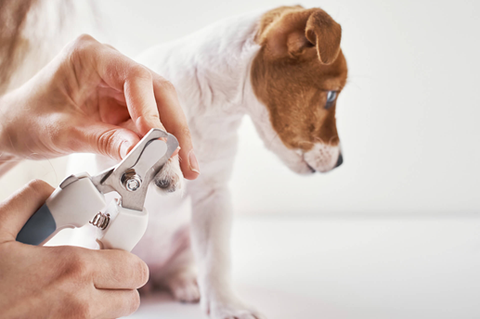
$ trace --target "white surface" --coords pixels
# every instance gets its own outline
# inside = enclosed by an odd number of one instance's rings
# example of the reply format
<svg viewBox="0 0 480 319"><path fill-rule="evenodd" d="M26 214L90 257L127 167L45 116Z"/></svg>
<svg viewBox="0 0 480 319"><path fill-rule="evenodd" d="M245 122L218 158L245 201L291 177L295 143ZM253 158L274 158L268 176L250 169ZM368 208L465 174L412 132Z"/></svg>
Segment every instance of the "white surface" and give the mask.
<svg viewBox="0 0 480 319"><path fill-rule="evenodd" d="M377 218L372 215L344 215L336 219L324 218L308 219L276 218L242 218L235 221L233 238L234 266L233 276L240 295L255 306L271 319L315 319L319 318L338 319L463 319L480 318L480 219L467 214L444 217L420 216L416 218ZM153 318L186 319L206 318L198 305L185 305L174 302L164 295L156 295L143 299L141 309L129 318Z"/></svg>

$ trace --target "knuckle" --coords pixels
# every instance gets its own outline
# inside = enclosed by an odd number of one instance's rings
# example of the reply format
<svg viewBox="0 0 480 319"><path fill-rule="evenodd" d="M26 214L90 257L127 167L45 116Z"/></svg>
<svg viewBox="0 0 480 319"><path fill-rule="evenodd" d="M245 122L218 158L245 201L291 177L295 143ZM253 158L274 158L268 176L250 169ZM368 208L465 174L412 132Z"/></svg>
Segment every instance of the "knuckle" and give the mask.
<svg viewBox="0 0 480 319"><path fill-rule="evenodd" d="M84 282L86 277L87 279L91 273L91 264L81 251L75 249L73 250L69 250L63 253L66 259L65 262L66 271L72 279L77 280Z"/></svg>
<svg viewBox="0 0 480 319"><path fill-rule="evenodd" d="M114 51L118 52L118 50L113 46L107 43L102 44L110 49L114 50Z"/></svg>
<svg viewBox="0 0 480 319"><path fill-rule="evenodd" d="M89 48L98 43L93 37L87 34L83 34L79 36L74 40L73 45L76 48L81 49L85 49Z"/></svg>
<svg viewBox="0 0 480 319"><path fill-rule="evenodd" d="M189 126L183 125L180 128L179 133L180 133L179 135L183 136L185 138L191 139L191 133L188 127Z"/></svg>
<svg viewBox="0 0 480 319"><path fill-rule="evenodd" d="M166 92L176 94L176 90L174 85L169 81L161 77L158 81L158 83L161 89Z"/></svg>
<svg viewBox="0 0 480 319"><path fill-rule="evenodd" d="M83 34L78 37L68 45L66 46L65 51L66 57L66 61L74 71L75 76L77 76L79 71L85 69L87 63L91 63L93 55L98 52L98 47L99 43L94 38L87 34Z"/></svg>
<svg viewBox="0 0 480 319"><path fill-rule="evenodd" d="M74 289L70 285L69 289L63 289L57 297L59 307L57 307L52 311L54 315L53 317L64 318L92 318L93 310L92 306L90 306L90 300L89 295Z"/></svg>
<svg viewBox="0 0 480 319"><path fill-rule="evenodd" d="M145 285L148 282L149 278L149 269L147 265L142 261L138 261L140 262L137 262L137 270L139 274L139 281L141 286Z"/></svg>
<svg viewBox="0 0 480 319"><path fill-rule="evenodd" d="M27 184L26 188L31 190L32 191L37 194L42 195L50 194L52 190L52 188L49 184L42 180L36 179L34 179Z"/></svg>
<svg viewBox="0 0 480 319"><path fill-rule="evenodd" d="M78 53L76 54L82 53L89 49L93 46L98 43L93 37L87 34L83 34L79 36L71 43L70 47L70 51L73 53Z"/></svg>
<svg viewBox="0 0 480 319"><path fill-rule="evenodd" d="M135 289L133 290L132 290L128 297L128 301L125 304L125 311L127 312L126 315L129 315L135 312L140 306L140 294L137 292L139 291Z"/></svg>
<svg viewBox="0 0 480 319"><path fill-rule="evenodd" d="M160 121L160 115L157 113L156 112L147 110L144 115L140 116L139 115L139 119L141 119L147 122L156 122Z"/></svg>
<svg viewBox="0 0 480 319"><path fill-rule="evenodd" d="M79 35L76 40L77 42L84 43L89 43L93 41L96 41L93 37L88 34L84 34L86 33Z"/></svg>
<svg viewBox="0 0 480 319"><path fill-rule="evenodd" d="M137 290L133 290L129 299L128 306L128 310L127 308L128 314L132 314L133 313L139 308L140 304L140 296L138 291Z"/></svg>
<svg viewBox="0 0 480 319"><path fill-rule="evenodd" d="M129 253L129 258L131 261L131 270L135 277L134 277L137 282L138 287L142 286L148 281L149 277L149 269L145 262L144 262L139 258Z"/></svg>
<svg viewBox="0 0 480 319"><path fill-rule="evenodd" d="M69 300L66 304L68 309L68 312L74 316L72 317L84 319L85 318L92 318L91 307L90 309L89 303L82 300L73 294L69 296Z"/></svg>
<svg viewBox="0 0 480 319"><path fill-rule="evenodd" d="M152 76L150 70L146 67L140 64L134 64L130 69L129 75L134 78L138 78L145 79L150 81L152 80Z"/></svg>
<svg viewBox="0 0 480 319"><path fill-rule="evenodd" d="M117 136L115 130L111 129L113 130L108 130L101 133L96 140L97 149L100 154L109 156L109 151L114 144L116 140Z"/></svg>

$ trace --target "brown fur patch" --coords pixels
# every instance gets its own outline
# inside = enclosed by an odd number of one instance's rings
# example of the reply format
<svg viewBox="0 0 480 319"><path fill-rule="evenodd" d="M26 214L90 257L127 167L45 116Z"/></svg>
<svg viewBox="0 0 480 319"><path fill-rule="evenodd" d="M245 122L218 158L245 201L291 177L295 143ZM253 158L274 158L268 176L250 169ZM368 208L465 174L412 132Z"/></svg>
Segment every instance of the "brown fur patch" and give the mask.
<svg viewBox="0 0 480 319"><path fill-rule="evenodd" d="M262 47L253 62L251 80L254 91L259 100L266 105L269 110L272 125L282 141L288 148L309 151L315 143L321 142L335 146L339 143L335 117L336 100L331 108L325 109L328 91L341 91L346 83L347 75L347 66L345 58L340 48L341 28L326 12L319 8L305 9L299 5L292 7L282 7L269 11L262 18L256 40Z"/></svg>

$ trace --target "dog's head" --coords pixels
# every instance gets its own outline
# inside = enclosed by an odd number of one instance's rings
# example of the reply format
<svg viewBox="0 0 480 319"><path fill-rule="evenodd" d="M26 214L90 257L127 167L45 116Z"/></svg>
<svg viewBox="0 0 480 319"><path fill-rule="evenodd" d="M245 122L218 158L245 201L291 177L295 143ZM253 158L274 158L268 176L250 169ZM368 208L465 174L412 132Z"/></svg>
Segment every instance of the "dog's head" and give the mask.
<svg viewBox="0 0 480 319"><path fill-rule="evenodd" d="M326 12L318 8L306 9L300 6L278 8L268 12L262 16L256 41L261 47L252 64L251 71L251 81L253 90L258 100L267 107L270 124L276 139L277 135L282 145L271 146L268 134L262 134L267 145L284 160L291 169L299 173L326 172L340 165L343 160L340 148L340 142L337 131L335 114L337 98L346 83L347 75L347 66L345 58L340 48L341 28Z"/></svg>

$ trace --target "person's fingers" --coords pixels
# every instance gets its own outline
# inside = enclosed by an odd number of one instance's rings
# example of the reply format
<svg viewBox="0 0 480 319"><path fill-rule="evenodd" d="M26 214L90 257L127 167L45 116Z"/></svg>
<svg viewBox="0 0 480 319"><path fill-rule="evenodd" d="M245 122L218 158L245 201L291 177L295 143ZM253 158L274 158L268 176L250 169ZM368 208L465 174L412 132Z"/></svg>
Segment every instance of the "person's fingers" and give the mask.
<svg viewBox="0 0 480 319"><path fill-rule="evenodd" d="M149 277L149 271L147 266L140 258L135 255L125 251L112 249L113 250L107 249L108 250L91 251L91 259L95 266L96 273L93 279L95 287L98 289L137 289L145 285Z"/></svg>
<svg viewBox="0 0 480 319"><path fill-rule="evenodd" d="M19 232L27 221L44 203L46 199L50 196L54 189L54 188L44 181L38 180L33 180L6 200L0 204L0 241L5 241L14 240Z"/></svg>
<svg viewBox="0 0 480 319"><path fill-rule="evenodd" d="M165 129L161 122L156 104L151 76L143 73L142 69L138 69L138 71L132 71L132 74L126 78L125 83L125 91L124 91L128 109L130 114L140 133L144 135L152 128L157 128L165 130Z"/></svg>
<svg viewBox="0 0 480 319"><path fill-rule="evenodd" d="M97 290L94 301L95 300L99 301L93 305L94 309L93 317L98 318L117 318L127 316L135 312L138 308L140 304L140 297L137 290Z"/></svg>
<svg viewBox="0 0 480 319"><path fill-rule="evenodd" d="M136 125L138 130L143 137L152 128L157 128L164 129L163 125L161 124L154 95L151 72L146 68L111 48L97 42L96 40L88 38L86 41L95 41L93 46L89 47L85 52L94 63L97 72L101 79L109 86L113 88L124 92L126 104L132 119Z"/></svg>
<svg viewBox="0 0 480 319"><path fill-rule="evenodd" d="M102 94L98 99L98 113L100 117L101 121L110 124L117 125L131 118L126 105L124 98L123 92L121 92L121 96L119 96L116 90L112 90L106 94L104 89L98 89L99 93L99 95Z"/></svg>
<svg viewBox="0 0 480 319"><path fill-rule="evenodd" d="M103 87L108 86L113 89L124 93L128 111L140 135L144 135L152 128L158 128L166 130L176 136L181 146L179 153L181 160L181 166L185 179L195 179L199 174L199 165L193 149L191 138L187 123L179 102L173 85L145 67L128 58L112 48L101 44L91 37L85 36L78 41L83 44L85 57L91 61L99 76Z"/></svg>
<svg viewBox="0 0 480 319"><path fill-rule="evenodd" d="M180 159L180 164L184 177L191 180L196 179L200 173L198 161L193 150L193 146L190 132L185 115L180 105L174 86L169 82L152 72L154 93L156 101L159 111L161 120L164 124L168 132L172 134L178 139L180 147L179 154Z"/></svg>
<svg viewBox="0 0 480 319"><path fill-rule="evenodd" d="M99 122L94 123L89 123L81 126L77 126L73 129L75 130L76 144L74 151L79 152L90 152L98 154L105 155L117 160L123 159L130 150L138 143L140 139L137 134L130 130L119 126Z"/></svg>

